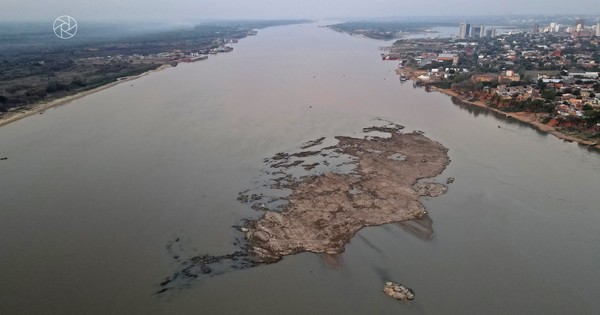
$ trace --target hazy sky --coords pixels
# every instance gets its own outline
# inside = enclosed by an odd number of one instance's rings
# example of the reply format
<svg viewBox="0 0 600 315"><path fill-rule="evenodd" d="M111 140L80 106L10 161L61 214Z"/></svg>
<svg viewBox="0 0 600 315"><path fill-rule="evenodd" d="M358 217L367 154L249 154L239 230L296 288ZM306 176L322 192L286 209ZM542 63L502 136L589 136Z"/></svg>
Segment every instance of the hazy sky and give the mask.
<svg viewBox="0 0 600 315"><path fill-rule="evenodd" d="M456 15L460 16L498 14L561 14L565 13L580 14L600 14L600 0L579 0L575 2L552 0L426 0L273 0L168 0L160 1L146 0L0 0L0 20L52 20L59 15L68 14L79 20L159 20L163 22L190 22L205 19L258 18L347 18L368 17Z"/></svg>

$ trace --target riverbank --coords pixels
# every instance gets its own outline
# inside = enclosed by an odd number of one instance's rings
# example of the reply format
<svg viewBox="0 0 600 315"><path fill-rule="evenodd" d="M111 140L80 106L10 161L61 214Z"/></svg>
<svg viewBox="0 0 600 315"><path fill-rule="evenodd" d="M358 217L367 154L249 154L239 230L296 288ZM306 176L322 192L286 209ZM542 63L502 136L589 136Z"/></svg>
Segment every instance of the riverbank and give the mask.
<svg viewBox="0 0 600 315"><path fill-rule="evenodd" d="M458 99L462 103L491 111L506 119L513 119L526 124L542 132L551 134L560 139L569 142L576 142L581 145L598 150L600 150L600 144L576 137L562 133L553 127L538 121L535 113L519 112L514 112L508 113L488 106L480 101L470 101L460 98L459 94L452 90L439 88L434 86L430 86L431 90L439 92Z"/></svg>
<svg viewBox="0 0 600 315"><path fill-rule="evenodd" d="M160 71L173 67L167 63L155 69L150 70L137 75L123 77L104 85L88 90L80 92L50 101L45 101L26 106L15 111L3 113L0 117L0 127L11 123L35 114L42 113L46 110L57 106L66 104L70 102L86 96L109 88L117 85L121 83L131 81L147 75L151 73Z"/></svg>

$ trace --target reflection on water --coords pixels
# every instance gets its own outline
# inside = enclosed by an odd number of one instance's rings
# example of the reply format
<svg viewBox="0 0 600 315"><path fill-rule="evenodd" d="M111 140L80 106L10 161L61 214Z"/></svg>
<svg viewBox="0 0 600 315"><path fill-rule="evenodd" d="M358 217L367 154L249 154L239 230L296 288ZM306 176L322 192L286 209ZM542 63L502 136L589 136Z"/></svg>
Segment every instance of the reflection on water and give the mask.
<svg viewBox="0 0 600 315"><path fill-rule="evenodd" d="M167 277L161 281L155 294L162 294L168 291L190 288L194 281L201 280L214 276L237 270L250 268L258 265L252 261L241 238L236 238L234 245L240 249L230 254L219 255L199 254L194 250L191 251L182 245L181 238L177 236L167 244L167 251L176 264L177 269L172 275Z"/></svg>
<svg viewBox="0 0 600 315"><path fill-rule="evenodd" d="M451 99L452 103L456 105L461 109L467 111L470 115L471 113L474 117L478 117L479 115L488 116L489 114L493 114L497 118L505 116L488 110L474 105L469 104L454 96L452 96Z"/></svg>
<svg viewBox="0 0 600 315"><path fill-rule="evenodd" d="M397 223L397 225L405 231L414 236L424 241L428 241L432 239L434 231L433 230L433 221L429 215L430 214L426 214L420 218L413 219Z"/></svg>
<svg viewBox="0 0 600 315"><path fill-rule="evenodd" d="M546 137L551 135L549 133L536 128L529 124L525 122L512 118L510 112L500 113L484 108L464 102L460 98L452 96L451 100L453 104L458 106L462 110L464 110L475 117L477 117L481 115L486 116L491 115L497 119L502 121L508 125L513 125L525 128L529 128L535 131L538 135ZM587 146L582 144L577 144L582 148L587 150L591 152L600 153L600 150L594 147ZM519 136L517 130L510 130L515 132L515 137Z"/></svg>
<svg viewBox="0 0 600 315"><path fill-rule="evenodd" d="M384 252L384 250L377 245L372 242L367 238L360 234L356 234L358 235L356 237L362 241L366 246L379 254L383 254Z"/></svg>
<svg viewBox="0 0 600 315"><path fill-rule="evenodd" d="M343 253L331 254L326 254L322 253L324 254L319 254L320 259L321 257L321 262L328 268L333 270L337 270L341 269L344 265Z"/></svg>

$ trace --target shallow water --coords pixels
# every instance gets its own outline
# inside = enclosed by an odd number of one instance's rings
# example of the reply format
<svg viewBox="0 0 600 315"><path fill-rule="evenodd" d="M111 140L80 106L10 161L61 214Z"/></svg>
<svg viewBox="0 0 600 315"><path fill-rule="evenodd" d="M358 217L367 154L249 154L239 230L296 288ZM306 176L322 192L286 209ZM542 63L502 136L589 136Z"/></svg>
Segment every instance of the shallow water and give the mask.
<svg viewBox="0 0 600 315"><path fill-rule="evenodd" d="M600 155L513 122L500 120L482 110L454 105L447 96L401 84L394 73L395 63L381 61L377 49L382 42L340 34L314 25L294 25L261 30L258 36L242 39L233 52L210 57L207 61L181 65L97 93L0 128L0 155L9 157L0 166L0 314L96 314L119 313L169 314L225 313L278 314L349 313L353 314L490 313L560 313L597 314L600 308L596 294L600 288L600 194ZM432 238L417 237L398 224L363 229L337 258L306 253L286 258L279 263L225 274L195 282L171 294L154 296L160 282L179 268L165 247L179 237L182 255L225 254L237 250L232 241L241 234L231 227L259 213L236 200L238 193L250 188L260 178L264 158L296 149L310 139L356 134L377 122L380 117L424 133L449 148L451 163L438 178L456 177L445 196L423 199L432 221ZM380 292L386 280L403 283L416 291L416 300L409 304L395 301Z"/></svg>

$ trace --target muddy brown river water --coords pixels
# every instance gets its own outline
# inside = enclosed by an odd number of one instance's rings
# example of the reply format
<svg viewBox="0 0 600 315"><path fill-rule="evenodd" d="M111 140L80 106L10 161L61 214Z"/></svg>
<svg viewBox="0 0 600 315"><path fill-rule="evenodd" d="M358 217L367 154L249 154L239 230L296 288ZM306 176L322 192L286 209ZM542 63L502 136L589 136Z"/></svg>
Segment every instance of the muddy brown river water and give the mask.
<svg viewBox="0 0 600 315"><path fill-rule="evenodd" d="M566 314L597 314L600 310L600 193L600 155L479 110L454 104L447 96L401 84L394 72L396 63L381 61L377 48L385 43L338 33L314 24L269 28L239 42L232 53L212 56L206 61L177 66L97 93L0 128L0 156L9 157L0 163L0 314L469 314ZM364 228L353 237L342 254L326 256L310 253L287 256L277 263L240 270L217 270L214 276L188 281L166 294L155 295L161 281L180 269L180 261L202 254L225 255L237 251L236 239L243 235L233 227L248 218L257 218L262 214L237 200L239 193L260 185L266 159L280 152L298 152L305 142L323 137L354 136L364 127L376 125L381 118L404 126L407 133L416 130L447 148L451 163L434 180L445 183L448 177L456 178L445 195L420 199L429 214L418 221ZM401 303L381 293L385 281L397 281L414 289L416 300Z"/></svg>

